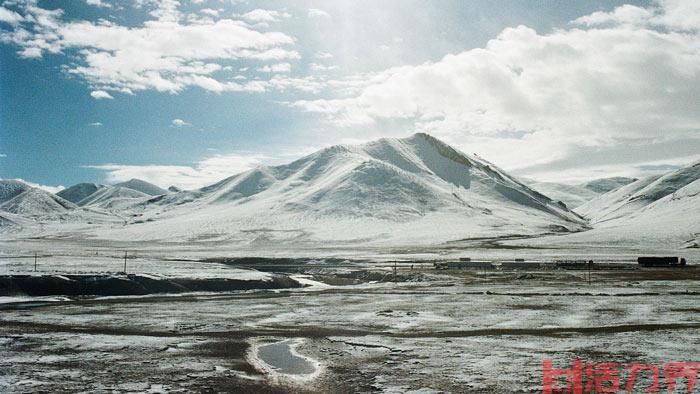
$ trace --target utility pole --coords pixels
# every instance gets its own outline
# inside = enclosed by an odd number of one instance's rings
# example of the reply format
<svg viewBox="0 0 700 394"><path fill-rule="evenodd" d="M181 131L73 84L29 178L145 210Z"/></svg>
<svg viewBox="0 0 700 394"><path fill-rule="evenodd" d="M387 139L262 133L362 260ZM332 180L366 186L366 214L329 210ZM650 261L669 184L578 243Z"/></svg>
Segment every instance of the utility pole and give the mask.
<svg viewBox="0 0 700 394"><path fill-rule="evenodd" d="M394 267L394 282L398 281L397 280L397 263L395 260Z"/></svg>
<svg viewBox="0 0 700 394"><path fill-rule="evenodd" d="M124 258L124 271L125 275L127 271L127 253L129 252L125 251Z"/></svg>
<svg viewBox="0 0 700 394"><path fill-rule="evenodd" d="M37 269L37 252L35 252L34 257L34 270L36 273Z"/></svg>

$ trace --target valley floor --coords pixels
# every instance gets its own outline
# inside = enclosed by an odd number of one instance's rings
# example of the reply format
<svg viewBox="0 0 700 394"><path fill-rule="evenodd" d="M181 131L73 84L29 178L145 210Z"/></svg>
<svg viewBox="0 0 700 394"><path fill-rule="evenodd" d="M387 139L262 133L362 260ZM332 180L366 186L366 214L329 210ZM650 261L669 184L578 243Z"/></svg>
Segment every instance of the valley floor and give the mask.
<svg viewBox="0 0 700 394"><path fill-rule="evenodd" d="M639 269L621 264L621 270L594 270L589 281L586 271L521 269L516 271L435 270L430 260L467 254L462 246L431 251L399 250L357 252L352 260L327 258L247 261L248 266L267 272L248 271L226 259L199 261L167 261L153 256L173 252L155 248L140 250L141 256L129 261L133 271L180 278L196 271L205 277L263 277L272 271L307 284L307 288L152 295L135 297L49 298L4 299L0 312L0 392L296 392L305 393L368 392L460 392L477 393L542 392L544 360L552 359L556 368L570 368L576 359L591 363L618 362L621 388L627 384L630 364L658 365L661 369L660 390L667 391L662 368L668 362L696 361L700 344L700 270L694 264L684 269ZM43 275L99 273L120 275L119 252L109 256L105 244L96 257L63 242L5 243L0 263L0 275ZM595 255L595 261L628 262L639 250L562 250L493 248L483 247L469 250L468 254L490 259L533 259L578 258ZM641 392L651 384L650 375L641 371L633 392ZM42 272L33 273L32 250L44 245L39 261ZM394 275L392 259L403 256ZM688 252L689 263L699 263L697 255ZM62 253L48 254L56 245L63 245ZM207 253L190 249L187 258Z"/></svg>

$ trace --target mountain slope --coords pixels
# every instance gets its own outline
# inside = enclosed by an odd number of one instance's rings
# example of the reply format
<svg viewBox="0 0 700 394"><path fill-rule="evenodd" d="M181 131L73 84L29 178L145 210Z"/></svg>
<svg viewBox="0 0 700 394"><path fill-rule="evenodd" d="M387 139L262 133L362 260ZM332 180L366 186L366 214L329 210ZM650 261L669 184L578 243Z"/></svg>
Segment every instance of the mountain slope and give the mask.
<svg viewBox="0 0 700 394"><path fill-rule="evenodd" d="M531 181L527 184L534 189L539 191L556 201L563 201L569 209L573 209L585 204L603 194L638 180L634 178L616 177L611 178L603 178L597 179L581 184L567 184L552 182L545 182Z"/></svg>
<svg viewBox="0 0 700 394"><path fill-rule="evenodd" d="M4 180L0 182L0 210L14 214L21 215L27 217L33 217L60 214L76 208L74 204L43 190L29 186L19 181L6 181Z"/></svg>
<svg viewBox="0 0 700 394"><path fill-rule="evenodd" d="M578 212L591 218L594 228L586 232L559 237L547 237L532 242L538 245L570 245L577 244L591 246L625 245L661 253L665 250L674 250L685 247L700 247L700 162L693 164L666 174L647 177L605 194L578 208Z"/></svg>
<svg viewBox="0 0 700 394"><path fill-rule="evenodd" d="M1 204L7 201L32 188L23 182L16 180L0 180L0 204Z"/></svg>
<svg viewBox="0 0 700 394"><path fill-rule="evenodd" d="M636 178L622 177L612 177L608 178L604 178L596 179L579 185L584 188L594 192L598 194L603 194L629 184L638 180Z"/></svg>
<svg viewBox="0 0 700 394"><path fill-rule="evenodd" d="M62 198L75 204L79 204L80 201L86 199L86 198L99 190L104 188L105 186L92 183L79 183L61 191L55 194Z"/></svg>
<svg viewBox="0 0 700 394"><path fill-rule="evenodd" d="M652 176L641 179L605 194L577 208L576 212L588 218L594 223L604 222L621 218L637 213L647 206L686 187L700 178L700 161L693 164L665 174Z"/></svg>
<svg viewBox="0 0 700 394"><path fill-rule="evenodd" d="M589 201L599 196L600 194L579 185L573 185L551 182L538 182L534 181L528 183L529 186L556 201L563 201L569 209L573 209L584 204Z"/></svg>
<svg viewBox="0 0 700 394"><path fill-rule="evenodd" d="M142 180L136 179L131 179L128 181L124 182L113 185L115 187L121 187L128 188L134 190L153 196L168 194L168 191L148 182Z"/></svg>
<svg viewBox="0 0 700 394"><path fill-rule="evenodd" d="M204 188L154 197L137 205L145 223L103 233L103 237L150 239L227 240L252 243L339 241L344 242L432 242L496 234L531 234L555 231L577 231L586 227L582 218L520 182L481 158L469 156L426 134L417 134L406 139L384 139L358 146L333 146L283 166L257 168L228 178Z"/></svg>
<svg viewBox="0 0 700 394"><path fill-rule="evenodd" d="M121 210L126 209L137 202L139 200L150 198L150 195L130 188L117 186L112 186L110 187L105 187L92 194L80 201L78 205L93 208L114 209Z"/></svg>

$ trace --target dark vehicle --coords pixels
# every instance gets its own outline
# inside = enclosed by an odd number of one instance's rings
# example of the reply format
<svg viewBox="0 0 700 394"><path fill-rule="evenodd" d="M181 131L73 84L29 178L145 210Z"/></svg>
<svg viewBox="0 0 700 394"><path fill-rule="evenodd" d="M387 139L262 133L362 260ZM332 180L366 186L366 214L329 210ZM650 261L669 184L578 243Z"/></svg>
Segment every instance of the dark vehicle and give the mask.
<svg viewBox="0 0 700 394"><path fill-rule="evenodd" d="M661 257L650 256L646 257L638 257L638 264L644 267L664 267L685 266L686 262L685 258L671 257Z"/></svg>

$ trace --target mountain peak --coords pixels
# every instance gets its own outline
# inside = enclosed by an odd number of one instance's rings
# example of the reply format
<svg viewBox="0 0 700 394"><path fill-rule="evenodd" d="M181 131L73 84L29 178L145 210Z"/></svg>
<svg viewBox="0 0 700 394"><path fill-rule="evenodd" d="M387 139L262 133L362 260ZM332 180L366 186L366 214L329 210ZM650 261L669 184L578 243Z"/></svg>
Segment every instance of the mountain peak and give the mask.
<svg viewBox="0 0 700 394"><path fill-rule="evenodd" d="M93 194L106 186L98 185L94 183L79 183L61 191L55 194L62 198L75 204L79 204L80 201L84 199Z"/></svg>
<svg viewBox="0 0 700 394"><path fill-rule="evenodd" d="M133 178L127 181L115 184L114 187L124 187L144 193L153 196L168 194L168 191L146 181L139 179Z"/></svg>

